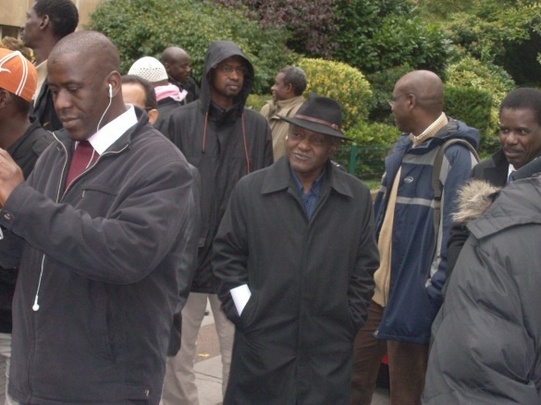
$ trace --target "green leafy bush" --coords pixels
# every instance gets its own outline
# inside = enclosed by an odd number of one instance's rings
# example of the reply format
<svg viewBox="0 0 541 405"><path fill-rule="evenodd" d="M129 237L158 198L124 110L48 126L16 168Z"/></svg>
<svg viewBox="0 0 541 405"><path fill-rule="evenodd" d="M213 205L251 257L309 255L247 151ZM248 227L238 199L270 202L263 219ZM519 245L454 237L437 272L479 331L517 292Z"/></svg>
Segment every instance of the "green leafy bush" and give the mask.
<svg viewBox="0 0 541 405"><path fill-rule="evenodd" d="M346 131L346 136L353 141L349 142L343 144L335 156L334 160L342 165L356 176L365 180L369 179L380 178L384 171L384 161L392 146L400 134L400 132L396 127L380 123L376 123L358 122L355 126Z"/></svg>
<svg viewBox="0 0 541 405"><path fill-rule="evenodd" d="M396 66L408 64L415 69L428 69L440 74L445 68L447 59L451 50L451 45L444 32L439 26L425 22L417 15L413 2L398 0L375 1L371 0L337 0L335 5L336 21L338 32L333 38L338 44L338 48L333 57L345 62L362 70L367 73L373 73Z"/></svg>
<svg viewBox="0 0 541 405"><path fill-rule="evenodd" d="M498 138L494 136L494 127L491 121L491 112L493 107L492 98L492 94L488 91L472 87L466 87L449 85L445 85L445 112L453 118L461 120L470 126L478 129L481 135L481 142L479 150L482 155L492 154L499 146Z"/></svg>
<svg viewBox="0 0 541 405"><path fill-rule="evenodd" d="M369 121L374 122L381 122L390 125L394 125L394 120L388 100L391 98L395 83L403 76L407 73L413 70L409 65L404 65L387 69L375 73L369 74L368 73L367 78L371 85L373 93L372 102L369 115Z"/></svg>
<svg viewBox="0 0 541 405"><path fill-rule="evenodd" d="M135 60L143 56L159 56L167 46L182 46L191 56L193 68L193 75L196 80L201 76L205 54L210 42L216 40L234 40L254 65L256 75L253 92L259 93L268 88L273 81L278 69L291 63L294 56L284 45L288 34L284 31L269 29L262 29L258 22L250 20L245 16L242 9L227 8L208 1L178 0L110 0L101 3L91 17L89 28L102 32L116 44L121 54L121 68L124 74Z"/></svg>
<svg viewBox="0 0 541 405"><path fill-rule="evenodd" d="M321 59L302 58L297 65L304 70L307 76L308 82L307 88L305 94L312 92L335 99L342 105L344 118L342 127L346 130L356 124L358 121L367 119L372 93L369 82L365 78L362 72L344 63L338 62L328 61Z"/></svg>
<svg viewBox="0 0 541 405"><path fill-rule="evenodd" d="M447 80L446 83L450 85L464 87L470 87L487 91L492 94L492 105L489 132L495 132L498 120L498 114L499 106L504 97L512 90L516 87L514 82L510 75L502 68L488 63L482 63L478 60L470 56L466 56L458 62L450 65L446 73Z"/></svg>
<svg viewBox="0 0 541 405"><path fill-rule="evenodd" d="M266 102L272 98L272 96L270 95L262 95L250 94L247 100L246 105L247 107L252 109L256 111L260 111L263 106Z"/></svg>

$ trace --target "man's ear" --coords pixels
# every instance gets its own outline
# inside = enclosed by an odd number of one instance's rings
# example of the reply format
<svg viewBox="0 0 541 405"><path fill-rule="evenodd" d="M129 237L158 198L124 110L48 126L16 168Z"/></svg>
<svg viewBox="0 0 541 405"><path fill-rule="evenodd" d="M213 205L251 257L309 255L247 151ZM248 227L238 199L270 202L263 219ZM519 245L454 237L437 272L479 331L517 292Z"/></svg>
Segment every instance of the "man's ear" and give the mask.
<svg viewBox="0 0 541 405"><path fill-rule="evenodd" d="M293 94L294 94L294 90L291 83L289 83L285 86L287 87L287 91L292 93Z"/></svg>
<svg viewBox="0 0 541 405"><path fill-rule="evenodd" d="M121 75L116 71L112 71L107 78L107 85L111 85L111 89L112 95L114 98L120 91L121 93Z"/></svg>
<svg viewBox="0 0 541 405"><path fill-rule="evenodd" d="M147 111L146 111L149 118L149 122L152 126L157 120L159 115L159 111L156 109L152 109Z"/></svg>
<svg viewBox="0 0 541 405"><path fill-rule="evenodd" d="M408 94L406 97L406 101L408 108L408 110L412 110L415 107L417 103L416 96L413 94Z"/></svg>
<svg viewBox="0 0 541 405"><path fill-rule="evenodd" d="M44 15L40 17L42 18L41 19L40 24L39 26L40 30L45 30L48 26L50 22L50 19L48 15Z"/></svg>

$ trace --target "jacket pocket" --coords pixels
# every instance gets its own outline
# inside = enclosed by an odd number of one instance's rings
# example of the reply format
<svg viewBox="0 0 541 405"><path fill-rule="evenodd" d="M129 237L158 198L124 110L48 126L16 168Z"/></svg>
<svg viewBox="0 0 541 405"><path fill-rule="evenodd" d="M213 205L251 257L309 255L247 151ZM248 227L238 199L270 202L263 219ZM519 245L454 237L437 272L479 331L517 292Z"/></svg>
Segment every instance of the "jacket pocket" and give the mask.
<svg viewBox="0 0 541 405"><path fill-rule="evenodd" d="M243 310L241 315L239 325L241 330L245 332L250 330L254 323L256 317L257 309L257 295L252 291L251 295Z"/></svg>
<svg viewBox="0 0 541 405"><path fill-rule="evenodd" d="M91 319L89 319L89 340L93 346L96 357L107 360L113 361L114 357L111 348L111 342L109 334L108 320L112 317L108 312L108 301L104 286L94 282L92 294L94 311L91 314Z"/></svg>
<svg viewBox="0 0 541 405"><path fill-rule="evenodd" d="M91 215L91 217L103 217L107 216L113 205L114 207L114 202L117 197L118 193L114 190L108 187L101 186L98 184L88 184L90 185L85 185L81 192L79 200L71 202L78 209L83 210Z"/></svg>

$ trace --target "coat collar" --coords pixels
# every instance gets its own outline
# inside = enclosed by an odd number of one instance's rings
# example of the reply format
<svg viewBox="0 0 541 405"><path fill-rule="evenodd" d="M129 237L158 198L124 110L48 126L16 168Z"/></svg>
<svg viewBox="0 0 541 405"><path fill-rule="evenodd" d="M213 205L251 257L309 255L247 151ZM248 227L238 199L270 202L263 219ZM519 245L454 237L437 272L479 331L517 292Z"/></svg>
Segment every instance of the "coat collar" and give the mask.
<svg viewBox="0 0 541 405"><path fill-rule="evenodd" d="M287 190L290 186L295 188L295 184L291 178L289 163L285 155L267 169L261 190L262 194L268 194L283 190ZM322 194L330 188L342 195L353 198L353 192L350 185L346 180L347 174L339 172L340 170L329 160L325 166L325 174L321 186Z"/></svg>
<svg viewBox="0 0 541 405"><path fill-rule="evenodd" d="M138 120L136 124L128 129L125 133L120 136L104 153L105 154L109 152L115 153L120 151L124 149L131 141L133 134L146 124L148 124L148 116L146 112L136 107L135 112ZM75 149L73 145L75 141L71 139L64 129L61 129L52 133L57 142L63 144L66 150L71 152Z"/></svg>

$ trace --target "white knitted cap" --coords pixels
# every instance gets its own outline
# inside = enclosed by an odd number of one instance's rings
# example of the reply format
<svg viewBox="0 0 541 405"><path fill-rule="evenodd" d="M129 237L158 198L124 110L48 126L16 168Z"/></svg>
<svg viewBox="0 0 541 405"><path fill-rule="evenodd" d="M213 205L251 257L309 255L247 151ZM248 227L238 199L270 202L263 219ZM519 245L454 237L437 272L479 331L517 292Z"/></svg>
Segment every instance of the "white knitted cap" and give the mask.
<svg viewBox="0 0 541 405"><path fill-rule="evenodd" d="M130 68L128 74L138 76L147 80L152 83L167 80L168 76L166 70L164 66L160 61L153 57L146 56L137 60Z"/></svg>

